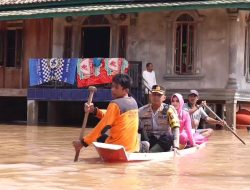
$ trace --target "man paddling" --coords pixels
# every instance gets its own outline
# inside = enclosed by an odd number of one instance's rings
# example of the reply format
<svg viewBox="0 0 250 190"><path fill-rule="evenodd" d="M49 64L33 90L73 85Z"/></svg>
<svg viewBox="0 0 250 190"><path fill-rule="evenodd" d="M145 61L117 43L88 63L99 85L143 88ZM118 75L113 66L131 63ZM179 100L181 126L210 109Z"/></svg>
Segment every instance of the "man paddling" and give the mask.
<svg viewBox="0 0 250 190"><path fill-rule="evenodd" d="M96 116L101 119L95 128L86 136L82 139L77 141L73 141L73 144L76 150L80 150L83 146L86 147L95 141L108 143L111 144L116 144L124 146L125 150L129 152L139 152L138 127L138 107L136 102L133 98L128 96L128 93L131 86L131 78L126 74L118 74L113 77L111 90L114 100L112 100L108 106L107 110L101 110L96 107L92 104L91 105L85 104L85 111L88 111ZM104 133L110 128L110 132L109 136Z"/></svg>
<svg viewBox="0 0 250 190"><path fill-rule="evenodd" d="M142 136L142 140L149 141L150 145L150 152L163 152L171 150L171 147L179 149L179 129L180 125L177 113L174 107L170 105L163 103L166 98L165 93L165 89L158 85L154 85L152 88L151 104L147 104L139 109L140 129Z"/></svg>
<svg viewBox="0 0 250 190"><path fill-rule="evenodd" d="M227 123L225 121L223 122L214 119L208 116L202 107L197 104L198 98L199 100L199 95L198 91L194 90L190 90L190 92L188 96L188 102L184 104L184 105L183 109L189 112L189 113L191 117L192 124L192 128L196 130L197 132L201 134L205 137L209 137L213 133L213 129L209 128L205 129L197 130L199 125L200 121L201 118L205 120L208 124L218 124L222 126L223 126ZM202 104L206 104L206 101L203 101Z"/></svg>

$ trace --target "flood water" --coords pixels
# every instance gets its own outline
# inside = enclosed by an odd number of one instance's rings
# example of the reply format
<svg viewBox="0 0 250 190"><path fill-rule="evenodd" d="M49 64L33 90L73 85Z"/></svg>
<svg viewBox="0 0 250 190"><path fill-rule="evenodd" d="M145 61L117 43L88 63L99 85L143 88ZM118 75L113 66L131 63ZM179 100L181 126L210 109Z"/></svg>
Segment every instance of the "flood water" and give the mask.
<svg viewBox="0 0 250 190"><path fill-rule="evenodd" d="M194 154L168 161L156 162L118 163L113 164L101 162L93 147L89 147L81 151L79 162L75 163L73 161L75 152L71 144L72 140L77 139L79 135L80 128L60 127L47 127L0 125L0 190L6 190L26 189L38 190L49 189L53 190L66 189L120 189L165 189L169 190L173 189L204 190L210 189L233 190L237 189L242 190L250 190L250 134L243 130L237 132L246 141L247 145L244 145L228 131L216 131L205 148Z"/></svg>

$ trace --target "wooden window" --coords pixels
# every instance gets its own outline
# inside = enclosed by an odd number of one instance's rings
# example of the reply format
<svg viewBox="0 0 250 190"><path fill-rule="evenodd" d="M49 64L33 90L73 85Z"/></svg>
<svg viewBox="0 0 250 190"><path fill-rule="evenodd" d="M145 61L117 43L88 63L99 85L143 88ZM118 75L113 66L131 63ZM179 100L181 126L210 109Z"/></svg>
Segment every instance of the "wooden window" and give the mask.
<svg viewBox="0 0 250 190"><path fill-rule="evenodd" d="M6 58L6 62L5 66L8 67L20 67L21 65L21 61L22 43L22 30L20 29L11 29L6 31L6 55L5 53Z"/></svg>
<svg viewBox="0 0 250 190"><path fill-rule="evenodd" d="M15 58L16 56L15 62L15 66L17 67L21 67L22 58L22 54L23 40L23 33L22 29L17 29L16 32L16 39L15 44L16 42L15 46L16 44Z"/></svg>
<svg viewBox="0 0 250 190"><path fill-rule="evenodd" d="M4 31L2 30L0 30L0 66L3 66L4 64Z"/></svg>
<svg viewBox="0 0 250 190"><path fill-rule="evenodd" d="M3 22L1 23L0 36L0 66L11 67L21 67L22 56L23 44L23 31L22 22L16 22L18 23L12 22Z"/></svg>
<svg viewBox="0 0 250 190"><path fill-rule="evenodd" d="M64 55L63 53L64 58L69 58L71 57L72 47L72 37L73 31L72 26L66 26L64 32L65 32L64 35Z"/></svg>
<svg viewBox="0 0 250 190"><path fill-rule="evenodd" d="M127 26L120 26L120 30L119 41L119 57L125 58L126 56L127 40Z"/></svg>
<svg viewBox="0 0 250 190"><path fill-rule="evenodd" d="M183 75L188 74L193 74L194 72L194 35L195 29L194 20L191 16L187 14L182 14L184 15L179 16L176 23L176 29L175 33L176 37L175 44L175 73Z"/></svg>

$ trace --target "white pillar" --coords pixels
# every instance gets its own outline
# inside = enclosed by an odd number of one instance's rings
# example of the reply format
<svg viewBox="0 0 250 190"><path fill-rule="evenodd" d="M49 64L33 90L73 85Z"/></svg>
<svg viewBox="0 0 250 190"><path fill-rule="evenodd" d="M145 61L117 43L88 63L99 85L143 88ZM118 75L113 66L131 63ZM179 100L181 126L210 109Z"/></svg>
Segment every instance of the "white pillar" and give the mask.
<svg viewBox="0 0 250 190"><path fill-rule="evenodd" d="M226 87L228 89L238 89L237 79L236 74L237 56L237 45L238 41L237 37L237 30L238 24L237 20L238 16L238 11L234 12L230 12L230 9L228 13L229 17L229 76L228 81Z"/></svg>

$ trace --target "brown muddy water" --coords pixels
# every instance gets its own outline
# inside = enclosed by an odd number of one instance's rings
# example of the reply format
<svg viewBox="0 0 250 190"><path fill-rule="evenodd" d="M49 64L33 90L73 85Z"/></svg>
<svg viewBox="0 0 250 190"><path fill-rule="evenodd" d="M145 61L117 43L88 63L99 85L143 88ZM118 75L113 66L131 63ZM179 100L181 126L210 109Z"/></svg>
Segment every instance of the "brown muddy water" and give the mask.
<svg viewBox="0 0 250 190"><path fill-rule="evenodd" d="M47 127L0 125L0 190L25 190L29 189L36 190L82 189L80 190L97 189L120 189L168 189L205 190L209 189L246 190L250 190L250 134L246 131L238 131L238 134L246 141L247 145L244 145L228 131L216 131L205 148L194 154L172 160L159 162L112 163L104 163L99 160L97 154L92 146L81 151L79 162L75 163L73 161L75 152L71 144L72 140L77 139L79 135L80 128L60 127Z"/></svg>

